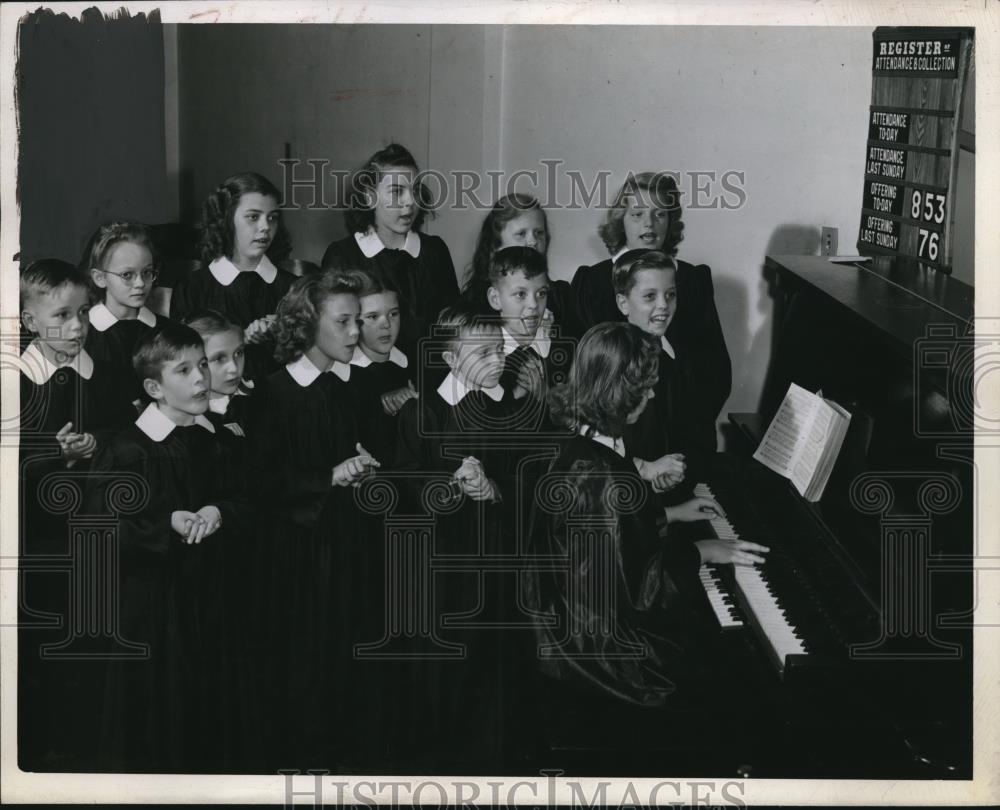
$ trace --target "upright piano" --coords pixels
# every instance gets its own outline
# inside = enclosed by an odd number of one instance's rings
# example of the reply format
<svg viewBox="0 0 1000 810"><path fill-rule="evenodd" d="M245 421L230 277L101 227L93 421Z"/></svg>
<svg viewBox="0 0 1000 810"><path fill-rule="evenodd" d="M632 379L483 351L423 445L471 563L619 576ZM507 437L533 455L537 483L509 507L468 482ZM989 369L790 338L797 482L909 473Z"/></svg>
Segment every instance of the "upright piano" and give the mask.
<svg viewBox="0 0 1000 810"><path fill-rule="evenodd" d="M623 715L593 713L547 752L547 766L582 772L637 775L670 772L774 778L970 779L972 766L973 473L973 289L966 284L918 265L890 262L839 264L815 256L768 256L764 270L775 305L771 359L758 412L730 414L726 452L717 455L696 492L714 496L726 510L726 519L685 527L695 535L738 536L770 547L765 564L737 571L733 565L702 567L706 609L717 621L723 665L738 671L738 695L719 696L717 713L695 718L698 734L658 717L656 727L635 731L631 746L622 744ZM851 426L821 500L807 503L789 482L751 458L791 382L834 400L852 413ZM734 702L760 704L752 728L733 729Z"/></svg>

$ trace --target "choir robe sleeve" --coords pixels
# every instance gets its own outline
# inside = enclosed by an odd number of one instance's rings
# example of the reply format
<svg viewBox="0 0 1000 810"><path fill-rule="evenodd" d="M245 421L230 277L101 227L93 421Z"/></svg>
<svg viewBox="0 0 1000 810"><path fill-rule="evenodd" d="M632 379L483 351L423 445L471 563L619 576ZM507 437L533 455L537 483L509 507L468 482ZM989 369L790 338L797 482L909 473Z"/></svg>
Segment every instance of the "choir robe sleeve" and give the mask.
<svg viewBox="0 0 1000 810"><path fill-rule="evenodd" d="M430 254L428 288L422 292L427 296L427 303L421 307L429 326L436 322L438 313L446 307L452 306L458 301L460 293L452 257L446 243L437 236L428 237L424 236L421 241Z"/></svg>
<svg viewBox="0 0 1000 810"><path fill-rule="evenodd" d="M411 508L418 508L421 502L421 495L425 482L418 475L436 469L432 463L434 451L438 446L433 437L425 434L438 432L439 427L431 409L423 406L419 399L412 399L405 402L398 415L397 429L397 440L394 463L394 471L412 475L402 477L401 486L402 494Z"/></svg>
<svg viewBox="0 0 1000 810"><path fill-rule="evenodd" d="M91 476L87 499L89 511L94 514L113 514L115 500L124 500L123 495L141 485L135 479L145 482L146 506L132 514L119 513L117 523L119 547L124 558L151 555L159 557L168 554L172 542L179 542L180 536L171 529L170 521L172 512L178 509L193 509L183 502L183 495L176 490L173 479L139 438L129 431L98 451L91 467Z"/></svg>

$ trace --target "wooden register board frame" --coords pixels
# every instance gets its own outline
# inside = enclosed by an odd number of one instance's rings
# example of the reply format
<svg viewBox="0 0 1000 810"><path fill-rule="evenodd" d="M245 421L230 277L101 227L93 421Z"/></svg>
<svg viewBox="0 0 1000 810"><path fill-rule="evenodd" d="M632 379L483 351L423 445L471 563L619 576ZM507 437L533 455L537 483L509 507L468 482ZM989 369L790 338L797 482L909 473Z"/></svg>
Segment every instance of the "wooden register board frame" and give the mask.
<svg viewBox="0 0 1000 810"><path fill-rule="evenodd" d="M860 255L904 256L945 272L951 272L958 156L963 99L973 52L974 28L893 28L881 27L873 32L873 77L861 218L857 247Z"/></svg>

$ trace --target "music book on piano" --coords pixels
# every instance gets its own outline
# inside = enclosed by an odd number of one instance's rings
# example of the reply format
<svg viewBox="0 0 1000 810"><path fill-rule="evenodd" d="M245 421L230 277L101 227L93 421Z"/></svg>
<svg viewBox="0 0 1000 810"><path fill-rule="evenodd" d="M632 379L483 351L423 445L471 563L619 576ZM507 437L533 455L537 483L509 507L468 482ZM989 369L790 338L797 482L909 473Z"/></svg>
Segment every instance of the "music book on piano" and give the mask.
<svg viewBox="0 0 1000 810"><path fill-rule="evenodd" d="M769 468L790 480L800 494L810 502L818 501L822 495L850 424L851 414L839 405L792 383L753 457Z"/></svg>

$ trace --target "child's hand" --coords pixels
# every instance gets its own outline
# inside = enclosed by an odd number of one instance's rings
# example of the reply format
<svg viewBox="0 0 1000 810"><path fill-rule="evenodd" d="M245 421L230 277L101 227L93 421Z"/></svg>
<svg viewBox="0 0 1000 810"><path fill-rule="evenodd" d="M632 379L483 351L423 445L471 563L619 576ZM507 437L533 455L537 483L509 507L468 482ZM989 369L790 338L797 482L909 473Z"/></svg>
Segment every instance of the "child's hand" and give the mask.
<svg viewBox="0 0 1000 810"><path fill-rule="evenodd" d="M701 520L709 520L716 516L725 517L724 511L718 503L710 498L699 496L687 501L677 506L666 508L667 517L669 522L691 522Z"/></svg>
<svg viewBox="0 0 1000 810"><path fill-rule="evenodd" d="M336 466L333 471L332 482L334 486L344 486L351 485L356 486L367 476L373 474L375 468L380 467L380 463L358 442L356 448L360 455L348 459Z"/></svg>
<svg viewBox="0 0 1000 810"><path fill-rule="evenodd" d="M197 513L185 510L177 510L171 513L170 523L172 529L180 535L186 544L199 543L207 527L205 519Z"/></svg>
<svg viewBox="0 0 1000 810"><path fill-rule="evenodd" d="M495 484L486 475L481 463L474 456L465 458L459 469L455 472L454 477L458 482L465 494L472 499L478 501L488 500L495 501L499 500L498 494Z"/></svg>
<svg viewBox="0 0 1000 810"><path fill-rule="evenodd" d="M419 397L411 382L408 382L407 386L386 393L382 395L381 400L382 406L385 413L391 416L396 415L407 400Z"/></svg>
<svg viewBox="0 0 1000 810"><path fill-rule="evenodd" d="M68 422L57 432L55 437L60 447L62 454L67 461L74 463L79 459L90 458L96 450L97 444L92 434L86 433L81 434L72 432L72 422Z"/></svg>
<svg viewBox="0 0 1000 810"><path fill-rule="evenodd" d="M769 548L748 541L734 540L707 539L695 542L703 563L731 563L739 565L752 565L765 562L764 557L751 552L768 552Z"/></svg>
<svg viewBox="0 0 1000 810"><path fill-rule="evenodd" d="M529 352L518 370L514 392L515 399L520 399L527 395L540 399L544 397L545 380L543 360L533 352Z"/></svg>
<svg viewBox="0 0 1000 810"><path fill-rule="evenodd" d="M267 339L269 332L276 320L276 315L270 314L256 320L249 324L244 331L245 341L251 344L261 343Z"/></svg>
<svg viewBox="0 0 1000 810"><path fill-rule="evenodd" d="M205 530L201 537L207 537L214 533L221 527L222 519L220 510L214 505L207 505L198 510L197 514L205 523Z"/></svg>

